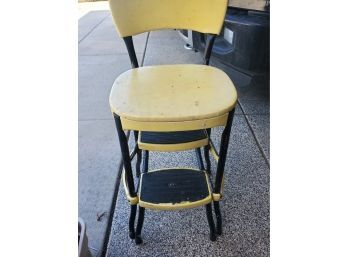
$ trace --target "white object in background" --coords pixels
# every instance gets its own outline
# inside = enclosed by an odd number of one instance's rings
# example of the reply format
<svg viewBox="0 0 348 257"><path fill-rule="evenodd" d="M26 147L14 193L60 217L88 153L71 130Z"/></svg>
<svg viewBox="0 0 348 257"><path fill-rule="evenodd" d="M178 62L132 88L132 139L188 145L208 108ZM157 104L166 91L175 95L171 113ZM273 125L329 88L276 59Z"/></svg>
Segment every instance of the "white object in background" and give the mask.
<svg viewBox="0 0 348 257"><path fill-rule="evenodd" d="M88 247L88 240L86 232L86 225L82 218L78 218L78 257L92 257Z"/></svg>
<svg viewBox="0 0 348 257"><path fill-rule="evenodd" d="M234 32L231 30L225 27L224 30L224 39L232 45L233 41Z"/></svg>

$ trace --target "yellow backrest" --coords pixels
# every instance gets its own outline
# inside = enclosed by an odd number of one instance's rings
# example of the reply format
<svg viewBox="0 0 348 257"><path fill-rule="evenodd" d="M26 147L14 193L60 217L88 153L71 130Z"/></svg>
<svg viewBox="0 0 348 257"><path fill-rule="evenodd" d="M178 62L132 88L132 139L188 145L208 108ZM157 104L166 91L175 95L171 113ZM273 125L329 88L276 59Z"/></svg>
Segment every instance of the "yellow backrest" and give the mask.
<svg viewBox="0 0 348 257"><path fill-rule="evenodd" d="M194 30L203 33L219 34L224 20L228 0L109 0L111 10L114 22L120 37L130 36L153 30L164 29L183 29Z"/></svg>

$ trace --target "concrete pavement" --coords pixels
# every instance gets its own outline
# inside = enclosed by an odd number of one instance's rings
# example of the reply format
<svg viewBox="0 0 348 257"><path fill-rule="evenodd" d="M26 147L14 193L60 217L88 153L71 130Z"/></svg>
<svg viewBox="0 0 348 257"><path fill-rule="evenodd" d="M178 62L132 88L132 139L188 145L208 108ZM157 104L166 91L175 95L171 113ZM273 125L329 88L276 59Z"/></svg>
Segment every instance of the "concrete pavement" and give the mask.
<svg viewBox="0 0 348 257"><path fill-rule="evenodd" d="M96 255L102 244L107 222L113 191L115 184L118 163L120 159L120 155L114 121L109 109L108 98L113 81L118 75L130 68L129 59L122 41L116 36L116 32L113 27L108 7L104 2L98 2L96 7L88 2L89 9L83 8L84 15L79 20L79 97L78 101L79 129L79 214L87 223L87 231L92 254ZM137 51L138 57L141 58L145 48L146 34L135 39L138 46ZM99 214L103 218L96 219ZM82 3L78 5L85 5L88 3Z"/></svg>

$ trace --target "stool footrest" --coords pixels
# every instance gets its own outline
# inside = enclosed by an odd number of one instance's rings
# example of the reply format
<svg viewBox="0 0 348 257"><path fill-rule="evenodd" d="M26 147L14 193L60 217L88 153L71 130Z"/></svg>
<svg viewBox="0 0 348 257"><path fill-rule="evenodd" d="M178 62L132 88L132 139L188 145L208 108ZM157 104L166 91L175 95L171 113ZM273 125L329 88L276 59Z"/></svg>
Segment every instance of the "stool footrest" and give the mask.
<svg viewBox="0 0 348 257"><path fill-rule="evenodd" d="M200 170L176 168L178 169L169 169L152 171L141 175L139 198L139 206L152 209L169 210L192 208L207 204L212 201L212 196L209 185L208 178L205 172Z"/></svg>
<svg viewBox="0 0 348 257"><path fill-rule="evenodd" d="M192 149L204 146L208 144L208 137L205 129L200 130L185 131L169 132L155 132L141 131L139 137L138 144L140 149L154 151L179 151Z"/></svg>

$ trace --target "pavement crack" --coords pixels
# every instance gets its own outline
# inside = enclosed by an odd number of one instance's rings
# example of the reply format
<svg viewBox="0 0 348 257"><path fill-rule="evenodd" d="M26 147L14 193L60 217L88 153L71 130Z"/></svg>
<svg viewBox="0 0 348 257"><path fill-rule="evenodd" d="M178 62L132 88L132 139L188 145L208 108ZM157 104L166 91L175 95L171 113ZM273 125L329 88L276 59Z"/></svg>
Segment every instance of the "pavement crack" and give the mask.
<svg viewBox="0 0 348 257"><path fill-rule="evenodd" d="M110 14L107 15L98 23L82 38L78 41L78 45L79 44L93 32L106 18L110 16Z"/></svg>
<svg viewBox="0 0 348 257"><path fill-rule="evenodd" d="M257 137L256 134L251 125L251 123L247 116L247 115L244 110L242 105L238 99L238 104L241 110L249 128L250 128L252 134L259 149L262 155L265 160L268 167L269 169L270 167L270 163L262 147L260 142Z"/></svg>
<svg viewBox="0 0 348 257"><path fill-rule="evenodd" d="M107 215L108 212L105 211L100 214L98 213L96 214L97 218L97 221L101 221L103 217Z"/></svg>
<svg viewBox="0 0 348 257"><path fill-rule="evenodd" d="M113 196L110 209L110 215L108 216L107 227L104 236L103 242L101 246L101 250L100 255L98 253L98 256L106 256L107 251L111 233L112 229L112 225L114 216L115 215L116 205L119 189L123 167L123 160L121 156L117 169L117 177L116 177L114 189ZM126 134L127 142L129 141L130 133L130 131L127 131Z"/></svg>

